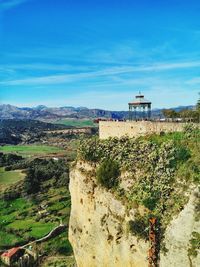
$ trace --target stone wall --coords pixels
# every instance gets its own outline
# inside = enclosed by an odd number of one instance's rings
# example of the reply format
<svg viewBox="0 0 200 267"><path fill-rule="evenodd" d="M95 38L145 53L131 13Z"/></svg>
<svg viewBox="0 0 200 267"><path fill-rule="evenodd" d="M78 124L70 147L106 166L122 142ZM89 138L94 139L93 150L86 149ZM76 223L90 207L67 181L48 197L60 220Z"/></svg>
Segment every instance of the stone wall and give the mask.
<svg viewBox="0 0 200 267"><path fill-rule="evenodd" d="M111 137L119 137L127 135L130 137L135 137L148 134L155 133L167 132L182 131L184 126L185 126L185 123L169 122L162 122L140 121L129 121L125 122L121 121L100 121L99 124L99 133L100 139L105 139Z"/></svg>

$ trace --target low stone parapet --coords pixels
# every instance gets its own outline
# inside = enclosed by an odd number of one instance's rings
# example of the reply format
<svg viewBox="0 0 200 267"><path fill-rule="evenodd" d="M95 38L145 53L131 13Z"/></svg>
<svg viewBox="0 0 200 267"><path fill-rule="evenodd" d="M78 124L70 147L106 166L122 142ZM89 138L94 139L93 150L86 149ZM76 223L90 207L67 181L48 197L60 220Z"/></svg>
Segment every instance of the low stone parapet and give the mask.
<svg viewBox="0 0 200 267"><path fill-rule="evenodd" d="M136 137L155 133L159 134L163 132L170 132L183 131L184 127L187 123L177 122L166 122L144 121L100 121L99 124L99 135L100 139L106 139L110 137L117 137L119 138L126 135L126 136L131 137Z"/></svg>

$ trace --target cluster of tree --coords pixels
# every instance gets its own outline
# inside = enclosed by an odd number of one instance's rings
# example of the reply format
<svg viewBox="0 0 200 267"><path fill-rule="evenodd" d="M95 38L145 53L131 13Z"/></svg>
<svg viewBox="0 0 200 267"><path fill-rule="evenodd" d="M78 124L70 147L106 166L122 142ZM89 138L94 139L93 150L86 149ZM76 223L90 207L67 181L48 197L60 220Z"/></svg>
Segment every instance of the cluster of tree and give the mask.
<svg viewBox="0 0 200 267"><path fill-rule="evenodd" d="M50 160L44 159L36 159L31 162L31 163L26 172L26 175L24 183L24 188L26 193L30 194L34 194L38 192L42 189L41 186L44 181L54 178L54 182L53 186L56 186L67 185L69 181L69 167L67 163L62 159L57 160L49 159Z"/></svg>
<svg viewBox="0 0 200 267"><path fill-rule="evenodd" d="M199 122L199 118L200 114L197 110L190 110L188 109L182 110L178 112L172 109L165 109L167 110L163 110L163 114L165 117L166 118L171 120L174 121L178 119L181 119L182 121L191 122Z"/></svg>
<svg viewBox="0 0 200 267"><path fill-rule="evenodd" d="M15 130L18 132L23 132L28 130L32 131L36 131L36 130L40 131L49 130L60 130L70 128L66 126L65 125L49 123L44 122L35 120L31 120L13 119L3 119L5 120L0 120L0 129L4 129L3 128Z"/></svg>
<svg viewBox="0 0 200 267"><path fill-rule="evenodd" d="M5 171L18 170L27 169L30 165L30 160L28 159L24 159L24 158L21 160L17 161L14 163L10 165L6 165L5 170Z"/></svg>
<svg viewBox="0 0 200 267"><path fill-rule="evenodd" d="M58 130L70 128L64 125L48 123L43 122L34 120L24 120L10 119L6 119L4 120L0 120L0 144L4 145L5 144L14 144L14 145L18 144L22 142L31 143L38 141L40 141L42 137L46 136L46 135L45 131L50 130Z"/></svg>
<svg viewBox="0 0 200 267"><path fill-rule="evenodd" d="M185 109L180 111L176 111L172 109L167 109L163 110L163 114L165 117L165 118L173 120L182 119L182 121L191 122L200 122L200 98L197 103L196 108L193 110L189 109Z"/></svg>
<svg viewBox="0 0 200 267"><path fill-rule="evenodd" d="M18 163L18 162L23 160L23 157L19 155L13 154L12 153L6 154L0 152L0 167L11 165Z"/></svg>

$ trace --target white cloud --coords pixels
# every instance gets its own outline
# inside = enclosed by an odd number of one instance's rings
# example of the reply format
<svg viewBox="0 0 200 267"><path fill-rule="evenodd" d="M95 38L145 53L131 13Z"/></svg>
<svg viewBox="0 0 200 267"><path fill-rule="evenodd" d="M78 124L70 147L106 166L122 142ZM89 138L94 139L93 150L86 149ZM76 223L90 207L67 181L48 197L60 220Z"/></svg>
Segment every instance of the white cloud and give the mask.
<svg viewBox="0 0 200 267"><path fill-rule="evenodd" d="M29 0L7 0L9 1L4 0L0 0L0 11L3 10L11 9L12 8L19 5L25 3L23 2L31 1Z"/></svg>
<svg viewBox="0 0 200 267"><path fill-rule="evenodd" d="M111 77L115 75L126 74L131 74L139 72L141 73L146 72L156 72L173 70L180 69L186 69L200 67L200 61L189 61L185 62L167 62L148 65L132 66L124 66L108 68L103 68L96 71L84 72L80 72L72 74L61 74L51 75L39 77L29 77L22 79L8 80L0 82L0 85L34 85L39 84L37 85L52 84L59 84L75 82L81 80L85 80L102 77L113 78Z"/></svg>

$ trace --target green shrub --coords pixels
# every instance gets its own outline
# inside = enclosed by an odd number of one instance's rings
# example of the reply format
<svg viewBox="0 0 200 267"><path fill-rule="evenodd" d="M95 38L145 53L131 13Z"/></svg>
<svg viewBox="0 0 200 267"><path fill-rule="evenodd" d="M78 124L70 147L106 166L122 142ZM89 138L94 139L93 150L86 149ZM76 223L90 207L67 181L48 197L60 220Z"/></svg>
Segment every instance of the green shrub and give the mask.
<svg viewBox="0 0 200 267"><path fill-rule="evenodd" d="M190 248L188 250L188 255L190 256L197 257L199 249L200 249L200 233L196 232L193 232L192 235L192 239L190 241Z"/></svg>
<svg viewBox="0 0 200 267"><path fill-rule="evenodd" d="M188 148L181 146L179 146L176 151L176 156L175 154L176 161L178 160L179 162L183 162L188 160L191 156L190 151L189 152Z"/></svg>
<svg viewBox="0 0 200 267"><path fill-rule="evenodd" d="M194 125L196 124L189 123L191 124L187 124L184 128L184 133L186 138L188 138L199 137L200 133L200 131L198 127L199 126Z"/></svg>
<svg viewBox="0 0 200 267"><path fill-rule="evenodd" d="M139 238L143 239L148 240L149 221L148 218L149 220L148 216L145 216L137 215L134 221L132 220L131 219L128 223L128 229L132 234L137 236Z"/></svg>
<svg viewBox="0 0 200 267"><path fill-rule="evenodd" d="M150 210L154 211L153 210L156 208L157 202L158 204L159 199L153 196L152 196L145 198L142 202L143 205Z"/></svg>
<svg viewBox="0 0 200 267"><path fill-rule="evenodd" d="M118 163L116 161L109 159L102 162L97 170L97 180L100 184L108 189L112 188L113 187L117 186L118 182L118 178L120 174L120 171Z"/></svg>

